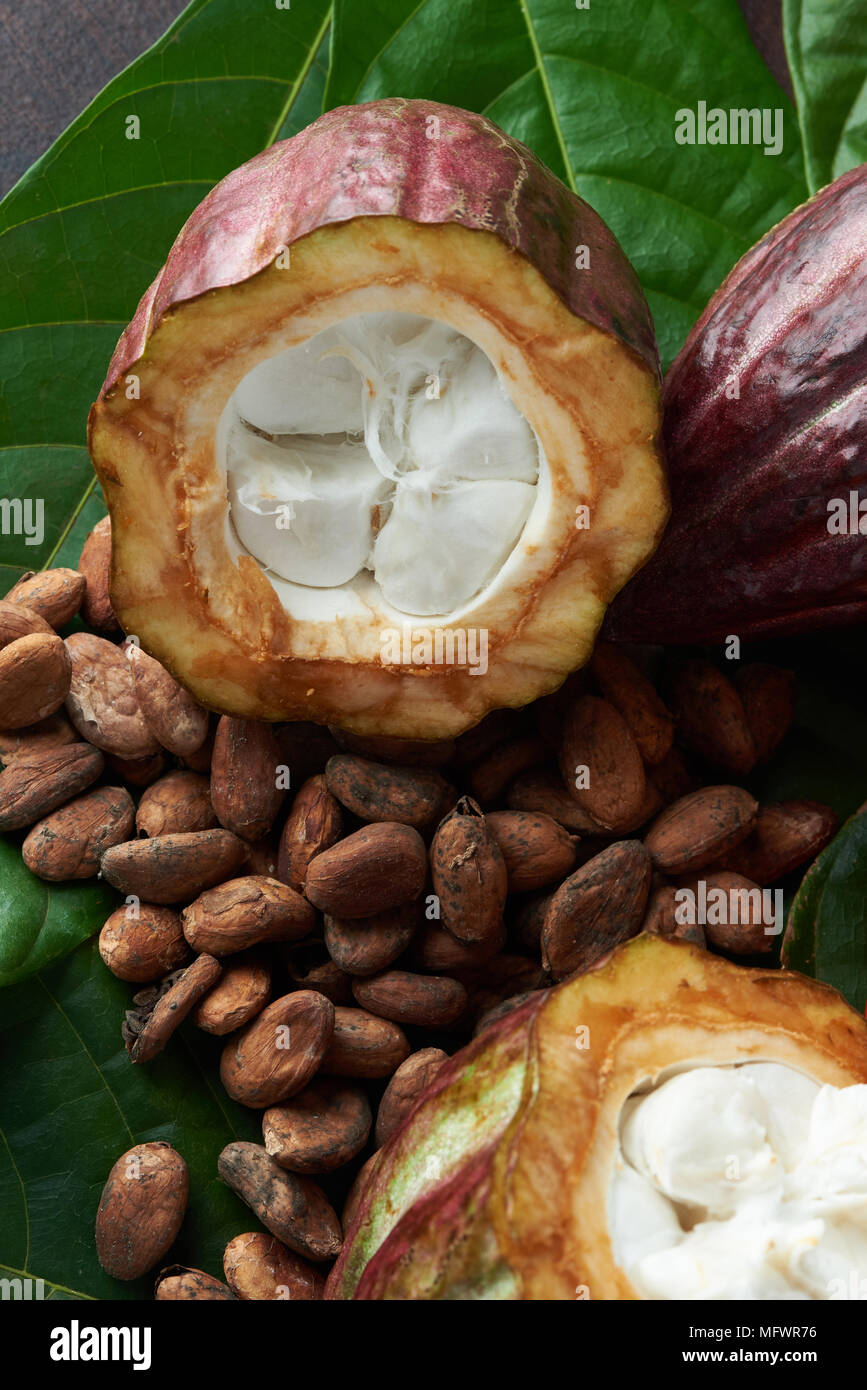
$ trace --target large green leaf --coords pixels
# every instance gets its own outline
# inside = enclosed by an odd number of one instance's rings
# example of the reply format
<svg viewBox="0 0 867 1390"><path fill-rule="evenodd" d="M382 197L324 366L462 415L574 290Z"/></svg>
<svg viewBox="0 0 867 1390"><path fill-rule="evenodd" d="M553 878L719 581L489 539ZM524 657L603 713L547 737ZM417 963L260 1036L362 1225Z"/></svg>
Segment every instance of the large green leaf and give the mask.
<svg viewBox="0 0 867 1390"><path fill-rule="evenodd" d="M809 869L792 904L783 945L783 964L832 985L861 1012L867 1001L867 813L852 818Z"/></svg>
<svg viewBox="0 0 867 1390"><path fill-rule="evenodd" d="M802 132L807 182L812 193L850 169L867 160L867 5L864 0L783 0L785 42Z"/></svg>
<svg viewBox="0 0 867 1390"><path fill-rule="evenodd" d="M3 993L0 1048L0 1277L42 1279L61 1297L148 1298L153 1282L149 1275L126 1285L109 1278L97 1264L92 1230L101 1190L113 1162L136 1142L167 1140L183 1155L190 1172L190 1198L186 1219L171 1257L221 1277L221 1253L229 1238L257 1226L251 1214L218 1179L216 1164L221 1147L236 1138L262 1141L258 1116L229 1102L217 1079L215 1061L221 1043L190 1027L173 1037L164 1053L145 1067L133 1067L120 1040L120 1026L131 988L109 974L93 943L81 946L61 964Z"/></svg>
<svg viewBox="0 0 867 1390"><path fill-rule="evenodd" d="M23 863L17 839L0 838L0 987L25 978L67 954L93 934L119 903L119 896L106 884L95 881L51 884L35 877Z"/></svg>
<svg viewBox="0 0 867 1390"><path fill-rule="evenodd" d="M736 260L770 227L807 196L795 113L753 47L735 0L655 0L618 0L579 8L568 0L502 0L494 5L472 0L392 0L388 5L359 5L356 0L336 0L331 69L326 94L327 106L391 96L426 97L484 112L511 134L526 142L557 174L592 204L614 231L640 275L655 319L663 360L670 361L695 318ZM757 145L681 145L675 141L676 113L702 101L712 107L781 110L784 130L783 152L769 156Z"/></svg>
<svg viewBox="0 0 867 1390"><path fill-rule="evenodd" d="M251 6L236 0L193 0L168 33L108 86L0 203L0 495L45 500L45 536L41 546L27 546L25 537L3 536L0 581L10 585L21 572L53 562L65 544L64 558L76 559L88 527L99 515L99 502L91 502L93 475L85 444L86 413L100 386L115 343L189 213L216 181L274 140L295 133L321 112L331 0L298 0L283 9L266 0Z"/></svg>

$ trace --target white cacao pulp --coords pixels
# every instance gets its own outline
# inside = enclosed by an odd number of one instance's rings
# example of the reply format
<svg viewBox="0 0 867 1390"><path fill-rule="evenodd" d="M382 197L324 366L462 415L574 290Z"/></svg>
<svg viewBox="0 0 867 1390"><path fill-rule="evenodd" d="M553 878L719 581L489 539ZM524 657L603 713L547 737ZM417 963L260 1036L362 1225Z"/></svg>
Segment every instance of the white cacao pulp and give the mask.
<svg viewBox="0 0 867 1390"><path fill-rule="evenodd" d="M630 1097L621 1111L619 1148L609 1194L609 1225L615 1258L643 1298L655 1300L788 1300L867 1299L867 1085L823 1086L791 1068L777 1063L759 1062L735 1066L693 1067Z"/></svg>
<svg viewBox="0 0 867 1390"><path fill-rule="evenodd" d="M365 571L371 572L387 605L410 615L448 615L479 593L498 573L517 543L536 499L542 453L535 433L515 407L489 359L473 342L446 324L406 313L377 313L351 317L261 364L243 378L229 403L223 433L231 518L240 544L269 572L296 585L335 589Z"/></svg>

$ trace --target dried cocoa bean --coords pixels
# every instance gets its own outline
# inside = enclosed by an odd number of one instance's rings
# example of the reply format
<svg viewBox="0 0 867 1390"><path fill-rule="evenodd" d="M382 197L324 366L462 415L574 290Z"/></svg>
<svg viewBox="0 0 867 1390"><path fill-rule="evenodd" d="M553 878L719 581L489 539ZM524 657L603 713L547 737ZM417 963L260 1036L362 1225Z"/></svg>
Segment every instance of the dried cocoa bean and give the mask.
<svg viewBox="0 0 867 1390"><path fill-rule="evenodd" d="M741 698L733 683L710 663L699 659L691 659L678 665L671 682L670 704L675 717L678 736L684 745L709 763L737 776L747 775L756 762L756 751Z"/></svg>
<svg viewBox="0 0 867 1390"><path fill-rule="evenodd" d="M22 859L33 874L45 880L55 882L91 878L99 873L102 854L110 847L128 839L133 829L135 810L131 797L125 789L114 787L98 787L67 803L44 818L31 829L22 846Z"/></svg>
<svg viewBox="0 0 867 1390"><path fill-rule="evenodd" d="M151 839L133 840L113 847L104 854L101 863L101 872L108 882L125 894L133 894L146 902L169 904L191 900L204 890L227 879L244 863L247 851L243 842L227 830L215 829L181 834L164 835Z"/></svg>
<svg viewBox="0 0 867 1390"><path fill-rule="evenodd" d="M54 629L39 615L25 606L4 599L0 601L0 649L25 636L33 634L54 635Z"/></svg>
<svg viewBox="0 0 867 1390"><path fill-rule="evenodd" d="M223 1283L205 1272L180 1265L173 1265L160 1272L155 1284L155 1300L160 1301L236 1301L236 1295Z"/></svg>
<svg viewBox="0 0 867 1390"><path fill-rule="evenodd" d="M665 809L655 820L645 836L645 843L656 868L667 874L691 872L710 864L728 853L750 833L755 824L758 804L746 790L733 786L709 786L689 794Z"/></svg>
<svg viewBox="0 0 867 1390"><path fill-rule="evenodd" d="M344 807L361 820L368 822L395 822L412 826L422 833L429 829L441 818L454 791L437 772L413 767L388 766L353 754L343 753L331 758L326 767L325 776L328 789Z"/></svg>
<svg viewBox="0 0 867 1390"><path fill-rule="evenodd" d="M272 1235L260 1232L237 1235L226 1247L223 1258L223 1267L228 1284L238 1298L245 1301L271 1301L275 1300L308 1301L322 1300L324 1293L324 1278L320 1272L289 1250Z"/></svg>
<svg viewBox="0 0 867 1390"><path fill-rule="evenodd" d="M72 669L68 652L63 642L56 634L33 633L7 644L0 652L0 726L5 730L21 729L53 714L63 705L70 688Z"/></svg>
<svg viewBox="0 0 867 1390"><path fill-rule="evenodd" d="M802 864L813 859L835 835L839 824L837 816L831 808L821 803L804 800L790 800L759 807L753 831L725 855L715 867L731 871L764 886L775 882Z"/></svg>
<svg viewBox="0 0 867 1390"><path fill-rule="evenodd" d="M675 885L663 884L653 890L650 897L645 918L642 927L642 932L690 942L703 948L707 945L703 926L698 923L682 922L678 920L678 910L681 905L677 896L679 890Z"/></svg>
<svg viewBox="0 0 867 1390"><path fill-rule="evenodd" d="M371 975L385 969L401 955L411 942L419 922L418 909L414 903L366 918L348 920L330 916L325 917L324 938L326 947L334 963L349 975L358 976Z"/></svg>
<svg viewBox="0 0 867 1390"><path fill-rule="evenodd" d="M339 1219L319 1186L309 1179L281 1169L262 1146L246 1142L235 1142L225 1147L218 1159L219 1176L250 1208L265 1227L291 1250L312 1261L330 1260L338 1254L343 1241Z"/></svg>
<svg viewBox="0 0 867 1390"><path fill-rule="evenodd" d="M269 831L281 807L285 793L278 783L282 759L272 727L260 722L222 716L217 727L211 764L211 791L213 807L221 825L248 841L258 840Z"/></svg>
<svg viewBox="0 0 867 1390"><path fill-rule="evenodd" d="M223 1036L243 1026L259 1015L269 1001L271 993L271 970L267 962L257 954L252 952L236 958L224 966L223 974L215 985L204 997L192 1014L192 1021L199 1028L214 1035Z"/></svg>
<svg viewBox="0 0 867 1390"><path fill-rule="evenodd" d="M23 576L6 595L7 601L24 606L34 612L56 630L65 625L78 611L84 596L86 585L85 578L74 569L58 568Z"/></svg>
<svg viewBox="0 0 867 1390"><path fill-rule="evenodd" d="M289 1098L304 1088L322 1064L335 1026L335 1008L324 995L308 990L298 990L275 1001L226 1044L221 1057L220 1072L223 1085L231 1098L251 1108L265 1109Z"/></svg>
<svg viewBox="0 0 867 1390"><path fill-rule="evenodd" d="M182 914L185 936L194 950L224 956L266 941L296 941L308 936L316 927L316 915L310 904L292 889L277 880L254 876L229 880L201 894Z"/></svg>
<svg viewBox="0 0 867 1390"><path fill-rule="evenodd" d="M298 1173L313 1175L329 1172L344 1165L357 1155L366 1144L372 1124L372 1116L366 1092L362 1087L340 1079L324 1077L313 1082L292 1100L266 1110L263 1119L263 1137L266 1150L280 1166Z"/></svg>
<svg viewBox="0 0 867 1390"><path fill-rule="evenodd" d="M794 673L785 669L759 663L742 666L735 674L735 684L743 706L755 749L757 762L766 762L772 757L794 720L796 689Z"/></svg>
<svg viewBox="0 0 867 1390"><path fill-rule="evenodd" d="M570 706L565 717L560 748L560 768L568 790L582 809L605 831L620 833L639 825L646 798L646 780L641 754L625 719L610 703L595 696L584 696Z"/></svg>
<svg viewBox="0 0 867 1390"><path fill-rule="evenodd" d="M133 1063L146 1063L161 1052L174 1031L219 978L221 971L220 963L212 956L198 955L191 964L167 977L161 985L139 993L133 997L134 1009L126 1013L122 1035Z"/></svg>
<svg viewBox="0 0 867 1390"><path fill-rule="evenodd" d="M583 835L596 835L606 833L575 800L566 789L559 771L551 768L540 768L520 775L510 786L506 794L506 803L509 808L517 811L532 812L548 815L569 831Z"/></svg>
<svg viewBox="0 0 867 1390"><path fill-rule="evenodd" d="M134 644L129 644L125 651L130 664L136 700L143 716L152 733L162 747L178 757L188 758L201 748L209 734L210 716L158 661Z"/></svg>
<svg viewBox="0 0 867 1390"><path fill-rule="evenodd" d="M276 876L300 893L304 891L309 864L318 855L336 844L343 832L343 816L339 803L328 789L323 775L317 774L303 783L294 799L280 837Z"/></svg>
<svg viewBox="0 0 867 1390"><path fill-rule="evenodd" d="M689 888L697 900L703 882L703 893L706 903L704 930L708 942L718 950L731 954L767 954L772 952L776 935L773 922L765 923L763 893L759 885L736 873L703 871L700 876L681 881L682 885Z"/></svg>
<svg viewBox="0 0 867 1390"><path fill-rule="evenodd" d="M72 665L71 683L66 701L67 713L79 733L96 747L125 759L146 758L159 751L159 745L139 709L134 692L130 667L122 649L105 639L86 632L75 632L65 640Z"/></svg>
<svg viewBox="0 0 867 1390"><path fill-rule="evenodd" d="M140 836L147 837L177 833L190 833L217 827L217 819L212 807L208 780L204 776L185 770L177 770L166 774L150 785L141 796L135 820L136 830Z"/></svg>
<svg viewBox="0 0 867 1390"><path fill-rule="evenodd" d="M78 741L78 735L68 720L64 711L59 710L52 716L36 724L12 731L0 731L0 762L7 766L20 757L39 752L49 748L58 748Z"/></svg>
<svg viewBox="0 0 867 1390"><path fill-rule="evenodd" d="M674 720L649 679L621 648L605 642L597 642L589 666L604 698L619 711L629 727L644 762L653 765L663 760L672 746L674 735Z"/></svg>
<svg viewBox="0 0 867 1390"><path fill-rule="evenodd" d="M506 934L505 925L502 921L496 934L484 942L476 945L462 943L434 920L424 923L411 944L411 957L413 963L420 971L437 974L476 967L490 960L503 946Z"/></svg>
<svg viewBox="0 0 867 1390"><path fill-rule="evenodd" d="M111 520L106 515L91 531L86 540L79 559L78 572L84 577L86 586L81 605L82 618L86 625L105 633L117 633L120 627L112 606L110 596L110 582L112 553Z"/></svg>
<svg viewBox="0 0 867 1390"><path fill-rule="evenodd" d="M103 771L104 759L100 751L85 743L73 743L57 747L51 746L32 752L21 753L0 775L0 831L9 831L29 826L89 787Z"/></svg>
<svg viewBox="0 0 867 1390"><path fill-rule="evenodd" d="M392 970L369 978L355 978L352 986L354 997L361 1007L378 1016L400 1024L434 1028L447 1028L453 1026L465 1013L467 1006L467 992L460 982L448 976L422 975L400 970Z"/></svg>
<svg viewBox="0 0 867 1390"><path fill-rule="evenodd" d="M409 1054L411 1049L403 1030L396 1024L374 1015L363 1009L337 1006L335 1010L334 1032L322 1063L322 1071L332 1075L374 1079L390 1076Z"/></svg>
<svg viewBox="0 0 867 1390"><path fill-rule="evenodd" d="M418 1100L434 1079L448 1058L447 1054L439 1048L430 1047L422 1049L410 1055L394 1073L383 1095L378 1108L375 1131L375 1141L378 1148L382 1147L400 1127Z"/></svg>
<svg viewBox="0 0 867 1390"><path fill-rule="evenodd" d="M330 915L348 918L367 917L402 905L418 897L424 887L427 859L424 843L418 832L411 827L394 823L380 823L365 826L318 855L309 864L305 885L307 896L314 905Z"/></svg>
<svg viewBox="0 0 867 1390"><path fill-rule="evenodd" d="M431 866L434 891L439 900L442 925L461 943L475 945L493 941L502 930L502 921L507 892L507 869L502 853L477 803L468 797L461 797L454 810L439 824L431 846Z"/></svg>
<svg viewBox="0 0 867 1390"><path fill-rule="evenodd" d="M118 978L137 983L144 983L157 980L185 965L191 955L182 931L180 916L170 908L138 903L119 907L106 921L99 935L99 950L105 964Z"/></svg>
<svg viewBox="0 0 867 1390"><path fill-rule="evenodd" d="M487 825L496 840L505 861L509 893L531 891L560 881L573 870L575 859L575 841L552 817L543 814L508 810L487 814Z"/></svg>
<svg viewBox="0 0 867 1390"><path fill-rule="evenodd" d="M612 845L571 875L553 895L544 922L541 938L544 963L556 980L590 968L599 957L638 932L644 917L650 889L651 863L647 850L639 841L629 840Z"/></svg>
<svg viewBox="0 0 867 1390"><path fill-rule="evenodd" d="M137 1278L155 1266L174 1242L182 1222L188 1195L189 1179L187 1167L180 1155L165 1142L151 1142L136 1145L120 1157L112 1167L101 1196L96 1219L96 1247L100 1265L115 1279L127 1281Z"/></svg>

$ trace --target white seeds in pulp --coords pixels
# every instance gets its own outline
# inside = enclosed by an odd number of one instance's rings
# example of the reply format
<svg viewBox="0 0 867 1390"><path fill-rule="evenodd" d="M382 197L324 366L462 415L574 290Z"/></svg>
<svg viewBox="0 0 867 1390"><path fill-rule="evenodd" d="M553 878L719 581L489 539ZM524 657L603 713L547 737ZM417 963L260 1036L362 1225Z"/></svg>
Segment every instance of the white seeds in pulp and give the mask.
<svg viewBox="0 0 867 1390"><path fill-rule="evenodd" d="M641 1295L650 1299L867 1299L867 1086L826 1087L781 1064L757 1062L741 1066L692 1068L627 1101L621 1116L620 1145L609 1194L609 1224L615 1257Z"/></svg>
<svg viewBox="0 0 867 1390"><path fill-rule="evenodd" d="M402 612L421 615L447 614L472 598L495 577L514 548L535 500L540 451L533 431L513 405L488 358L473 343L447 325L409 314L374 314L345 320L302 345L265 361L247 375L235 391L226 455L230 509L238 539L260 563L280 578L317 588L345 585L364 569L372 572L386 602Z"/></svg>

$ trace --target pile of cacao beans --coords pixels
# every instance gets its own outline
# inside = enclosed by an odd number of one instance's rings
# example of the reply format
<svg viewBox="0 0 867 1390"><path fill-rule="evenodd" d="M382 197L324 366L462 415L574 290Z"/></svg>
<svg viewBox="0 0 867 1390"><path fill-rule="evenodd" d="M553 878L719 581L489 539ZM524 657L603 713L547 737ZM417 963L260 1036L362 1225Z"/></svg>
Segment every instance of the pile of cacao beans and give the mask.
<svg viewBox="0 0 867 1390"><path fill-rule="evenodd" d="M158 1298L316 1298L378 1151L405 1119L448 1055L526 996L599 964L616 945L644 929L739 957L768 957L778 938L762 919L730 913L707 923L680 920L678 890L702 884L731 896L772 885L816 855L838 828L831 808L806 800L759 805L741 781L773 757L794 716L794 677L762 663L738 666L733 678L707 660L677 656L657 672L660 654L599 644L588 667L529 709L495 712L457 740L435 743L360 737L306 723L268 724L209 715L132 636L122 640L108 595L111 537L106 520L90 534L78 570L50 570L20 580L0 605L0 831L23 832L22 855L31 872L51 882L101 876L125 898L99 934L101 956L114 975L140 986L120 1027L132 1064L145 1064L160 1053L183 1020L225 1040L219 1073L229 1097L262 1114L263 1144L231 1143L219 1157L219 1175L247 1203L268 1233L241 1233L225 1251L226 1284L200 1271L169 1268L157 1279ZM97 1219L97 1249L104 1267L119 1279L133 1279L160 1263L178 1232L187 1198L187 1167L168 1145L150 1142L118 1158L106 1184ZM341 1218L316 1179L339 1170L355 1176ZM57 635L78 614L89 629Z"/></svg>

